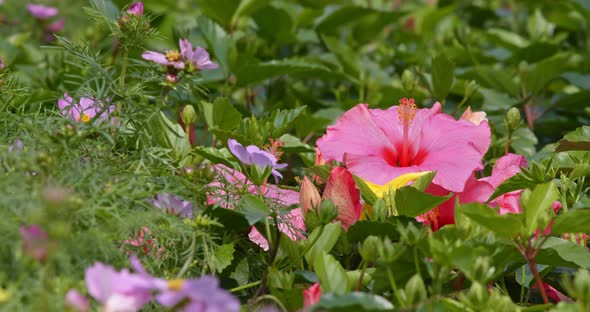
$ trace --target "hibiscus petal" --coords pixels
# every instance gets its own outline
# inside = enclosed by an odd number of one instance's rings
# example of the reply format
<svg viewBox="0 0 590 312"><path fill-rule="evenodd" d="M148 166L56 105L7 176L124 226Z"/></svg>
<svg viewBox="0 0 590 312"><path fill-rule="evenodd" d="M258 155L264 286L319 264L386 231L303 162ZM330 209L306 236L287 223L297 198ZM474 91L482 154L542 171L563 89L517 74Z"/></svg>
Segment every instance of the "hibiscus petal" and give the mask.
<svg viewBox="0 0 590 312"><path fill-rule="evenodd" d="M342 227L346 230L360 218L362 207L360 200L360 193L355 184L352 174L344 168L340 167L334 167L331 172L323 195L323 199L330 199L337 208L338 212L337 221L341 221Z"/></svg>
<svg viewBox="0 0 590 312"><path fill-rule="evenodd" d="M329 126L325 135L317 141L317 145L321 152L324 161L329 161L334 160L344 162L344 153L357 153L361 152L366 155L397 159L397 152L382 130L374 121L367 104L359 104L347 112L337 121L335 125Z"/></svg>

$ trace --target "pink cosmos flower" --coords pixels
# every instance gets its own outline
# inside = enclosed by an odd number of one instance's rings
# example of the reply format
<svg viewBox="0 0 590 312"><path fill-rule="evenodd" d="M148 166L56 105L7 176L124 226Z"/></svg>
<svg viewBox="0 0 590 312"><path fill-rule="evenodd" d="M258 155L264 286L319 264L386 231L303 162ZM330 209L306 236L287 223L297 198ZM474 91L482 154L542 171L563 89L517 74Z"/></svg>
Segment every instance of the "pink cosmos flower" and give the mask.
<svg viewBox="0 0 590 312"><path fill-rule="evenodd" d="M210 190L207 195L207 205L218 204L223 208L234 209L236 204L239 200L240 192L246 192L256 195L258 191L255 185L250 181L240 172L223 165L215 165L213 168L217 174L217 180L207 185ZM306 237L301 233L305 230L305 226L302 213L300 208L295 208L288 213L279 217L280 221L279 228L286 235L293 240L298 240ZM262 186L261 189L265 197L272 200L274 204L281 206L291 206L299 203L299 193L291 190L282 189L275 185L268 184ZM260 232L253 226L248 238L265 250L269 250L268 242Z"/></svg>
<svg viewBox="0 0 590 312"><path fill-rule="evenodd" d="M47 233L38 225L32 225L30 226L22 226L20 229L20 234L23 241L23 249L24 253L37 261L45 261L47 254L48 240Z"/></svg>
<svg viewBox="0 0 590 312"><path fill-rule="evenodd" d="M88 299L75 289L70 289L67 293L65 298L66 304L66 305L70 307L74 310L78 312L85 312L89 310L90 306Z"/></svg>
<svg viewBox="0 0 590 312"><path fill-rule="evenodd" d="M309 288L304 290L303 293L304 304L304 308L307 308L319 302L320 298L322 294L319 283L315 283L310 287Z"/></svg>
<svg viewBox="0 0 590 312"><path fill-rule="evenodd" d="M113 267L97 262L91 267L85 270L85 278L89 294L95 299L102 304L104 311L137 311L152 299L152 291L155 287L153 278L145 275L132 273L125 269L117 272Z"/></svg>
<svg viewBox="0 0 590 312"><path fill-rule="evenodd" d="M27 4L27 9L33 17L43 20L46 19L56 16L58 13L58 9L54 7L51 7L40 4Z"/></svg>
<svg viewBox="0 0 590 312"><path fill-rule="evenodd" d="M221 311L228 312L236 312L240 311L240 302L227 291L219 287L219 283L218 279L212 276L204 276L196 279L186 280L172 280L164 283L160 282L156 284L161 292L156 297L157 302L164 306L169 308L176 307L180 304L183 307L174 311L197 312Z"/></svg>
<svg viewBox="0 0 590 312"><path fill-rule="evenodd" d="M178 216L181 218L193 218L193 207L192 203L176 196L168 193L161 193L156 195L154 199L150 200L150 203L155 207L169 214Z"/></svg>
<svg viewBox="0 0 590 312"><path fill-rule="evenodd" d="M142 54L143 58L168 67L172 67L178 70L181 70L185 68L185 62L189 64L193 70L205 70L217 68L219 66L209 60L209 55L204 48L197 47L194 51L191 44L187 39L180 39L179 42L180 51L176 50L169 50L164 54L152 51L147 51Z"/></svg>
<svg viewBox="0 0 590 312"><path fill-rule="evenodd" d="M141 0L132 4L131 5L127 11L128 14L137 16L139 17L143 15L144 10L144 6Z"/></svg>
<svg viewBox="0 0 590 312"><path fill-rule="evenodd" d="M0 73L5 67L5 65L1 57L0 58Z"/></svg>
<svg viewBox="0 0 590 312"><path fill-rule="evenodd" d="M58 101L58 106L62 115L78 122L87 123L91 121L96 115L100 113L97 119L102 121L109 119L109 115L114 111L115 106L111 105L104 109L105 104L101 101L97 101L90 98L82 97L77 104L66 92L61 100Z"/></svg>
<svg viewBox="0 0 590 312"><path fill-rule="evenodd" d="M399 106L395 106L386 110L369 109L367 104L359 104L345 113L336 123L328 128L326 134L316 142L324 161L336 160L344 163L350 172L373 183L382 185L405 173L428 171L437 171L433 183L449 191L462 192L467 181L475 170L483 169L482 158L490 145L491 137L488 123L484 120L478 125L466 120L455 120L450 116L441 112L441 105L437 103L430 109L417 109L412 99L402 99Z"/></svg>
<svg viewBox="0 0 590 312"><path fill-rule="evenodd" d="M45 28L46 31L52 33L58 33L62 31L65 25L65 19L63 18L60 19L52 23L48 24Z"/></svg>

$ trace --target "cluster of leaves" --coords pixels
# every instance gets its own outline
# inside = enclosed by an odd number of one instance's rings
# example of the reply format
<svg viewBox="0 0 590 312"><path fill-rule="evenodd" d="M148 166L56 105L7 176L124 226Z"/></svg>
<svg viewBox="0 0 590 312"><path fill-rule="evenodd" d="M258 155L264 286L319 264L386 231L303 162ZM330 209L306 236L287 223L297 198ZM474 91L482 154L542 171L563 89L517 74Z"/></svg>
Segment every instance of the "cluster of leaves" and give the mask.
<svg viewBox="0 0 590 312"><path fill-rule="evenodd" d="M324 295L312 310L356 311L440 309L458 311L551 309L567 311L572 305L527 306L542 302L535 275L572 297L581 311L590 307L590 276L586 270L590 265L587 246L563 237L590 232L588 181L590 158L590 112L585 100L590 97L589 33L590 7L585 1L434 1L252 0L144 1L147 14L123 30L118 19L128 4L124 1L94 0L89 2L54 1L66 21L65 31L43 47L33 18L27 15L24 1L6 0L0 4L0 56L9 67L0 71L0 231L6 242L0 246L0 307L11 311L55 309L62 312L64 293L70 288L83 289L84 269L98 260L125 268L129 251L139 253L149 269L163 277L215 275L249 308L271 301L289 311L303 307L303 290L319 281ZM498 187L492 198L523 188L523 215L500 215L482 203L457 207L456 224L432 233L413 218L439 205L443 199L423 193L429 181L400 189L392 197L398 216L357 222L345 232L338 223L309 222L304 240L295 241L265 228L276 224L287 208L238 188L241 198L234 211L207 204L208 183L215 179L210 164L240 167L224 146L229 138L260 147L277 138L284 142L282 161L289 164L283 187L297 189L296 178L308 173L327 178L327 168L315 166L314 140L343 112L359 102L386 109L403 97L414 97L421 107L439 100L449 114L460 114L467 106L487 112L493 134L485 170L508 149L532 159L532 165ZM162 51L175 47L180 37L207 48L219 69L180 77L175 85L165 83L165 71L140 59L145 47ZM79 124L61 117L55 103L65 93L107 100L117 105L116 124ZM51 239L46 261L34 262L22 252L19 226L40 223ZM173 193L193 202L200 212L194 219L184 221L155 210L147 200L162 192ZM198 113L192 131L175 123L184 105L193 105ZM277 246L266 253L247 239L252 225ZM125 243L147 227L154 246L150 249L138 248ZM525 121L503 121L511 106L521 111ZM556 216L547 208L558 199L565 211ZM376 199L357 181L366 203L374 204ZM11 148L17 138L24 144L21 152ZM551 232L534 238L551 223Z"/></svg>

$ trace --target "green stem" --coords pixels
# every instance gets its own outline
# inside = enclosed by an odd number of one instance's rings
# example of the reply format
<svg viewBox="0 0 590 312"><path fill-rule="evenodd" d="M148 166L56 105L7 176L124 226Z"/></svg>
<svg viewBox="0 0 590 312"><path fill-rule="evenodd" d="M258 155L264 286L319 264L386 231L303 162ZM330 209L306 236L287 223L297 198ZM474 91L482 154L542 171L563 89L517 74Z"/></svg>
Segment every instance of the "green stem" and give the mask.
<svg viewBox="0 0 590 312"><path fill-rule="evenodd" d="M124 90L125 86L126 73L128 64L128 53L126 49L124 49L124 51L122 55L122 58L121 71L119 83L120 85L121 91Z"/></svg>
<svg viewBox="0 0 590 312"><path fill-rule="evenodd" d="M388 278L390 282L393 292L394 290L394 295L400 305L403 307L405 306L401 298L400 297L398 289L392 272L390 268L387 268L387 272Z"/></svg>
<svg viewBox="0 0 590 312"><path fill-rule="evenodd" d="M180 279L186 272L189 268L194 258L196 247L196 234L194 234L190 249L190 253L187 259L183 265L183 266L179 272L176 277L176 279Z"/></svg>
<svg viewBox="0 0 590 312"><path fill-rule="evenodd" d="M277 306L282 310L280 311L288 312L288 311L284 305L283 305L279 299L274 296L270 295L262 295L256 299L255 303L257 303L263 300L270 300L277 304Z"/></svg>
<svg viewBox="0 0 590 312"><path fill-rule="evenodd" d="M233 288L228 291L232 292L236 292L253 287L257 286L261 284L261 280L258 281L250 283L240 286Z"/></svg>
<svg viewBox="0 0 590 312"><path fill-rule="evenodd" d="M417 250L415 247L413 250L413 254L415 266L416 267L416 271L421 277L421 271L420 267L419 262L417 251Z"/></svg>

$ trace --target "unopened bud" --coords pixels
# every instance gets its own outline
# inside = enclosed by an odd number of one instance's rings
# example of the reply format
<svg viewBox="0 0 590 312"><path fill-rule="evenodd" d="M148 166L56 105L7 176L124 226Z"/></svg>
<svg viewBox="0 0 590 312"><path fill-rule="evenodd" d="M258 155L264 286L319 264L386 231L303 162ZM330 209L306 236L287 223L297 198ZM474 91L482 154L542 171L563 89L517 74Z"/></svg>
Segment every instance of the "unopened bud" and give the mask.
<svg viewBox="0 0 590 312"><path fill-rule="evenodd" d="M183 123L188 126L189 125L196 121L196 112L193 106L189 104L190 105L186 105L183 107L181 115Z"/></svg>
<svg viewBox="0 0 590 312"><path fill-rule="evenodd" d="M415 77L412 71L411 71L407 69L403 71L401 79L402 85L405 91L409 92L413 90L415 86Z"/></svg>
<svg viewBox="0 0 590 312"><path fill-rule="evenodd" d="M512 107L507 113L504 120L506 126L508 130L508 131L513 132L520 127L521 121L521 116L519 111L517 107Z"/></svg>
<svg viewBox="0 0 590 312"><path fill-rule="evenodd" d="M406 304L413 304L421 302L427 297L427 292L423 280L419 274L415 274L407 283L405 287L406 300Z"/></svg>
<svg viewBox="0 0 590 312"><path fill-rule="evenodd" d="M465 81L464 86L464 96L465 98L469 98L479 89L479 85L473 80L469 81L470 82Z"/></svg>
<svg viewBox="0 0 590 312"><path fill-rule="evenodd" d="M301 184L300 191L300 204L303 209L305 215L310 209L314 209L318 207L321 202L321 198L319 192L315 186L307 176L305 176Z"/></svg>
<svg viewBox="0 0 590 312"><path fill-rule="evenodd" d="M324 224L328 224L332 222L338 215L338 210L335 206L331 200L326 200L321 203L319 211L319 218L321 223Z"/></svg>
<svg viewBox="0 0 590 312"><path fill-rule="evenodd" d="M367 237L360 248L359 247L359 251L364 261L368 262L372 262L376 261L377 257L377 252L379 248L379 247L382 243L380 239L376 236L370 235L372 236Z"/></svg>
<svg viewBox="0 0 590 312"><path fill-rule="evenodd" d="M175 85L178 81L177 75L173 73L167 73L165 77L166 84L167 83L171 85Z"/></svg>

